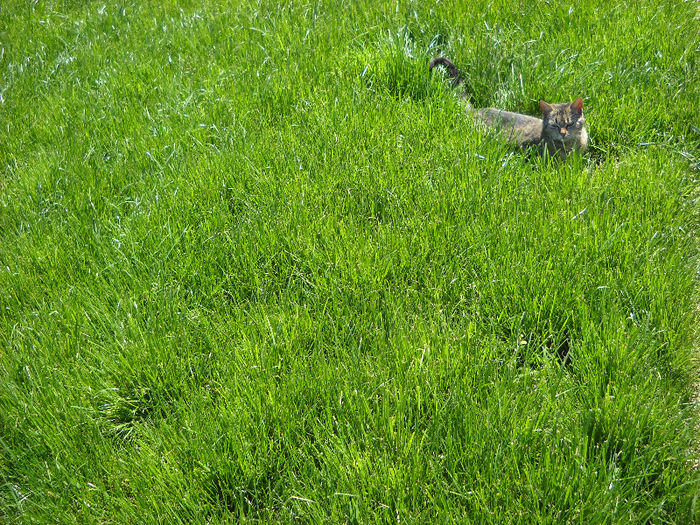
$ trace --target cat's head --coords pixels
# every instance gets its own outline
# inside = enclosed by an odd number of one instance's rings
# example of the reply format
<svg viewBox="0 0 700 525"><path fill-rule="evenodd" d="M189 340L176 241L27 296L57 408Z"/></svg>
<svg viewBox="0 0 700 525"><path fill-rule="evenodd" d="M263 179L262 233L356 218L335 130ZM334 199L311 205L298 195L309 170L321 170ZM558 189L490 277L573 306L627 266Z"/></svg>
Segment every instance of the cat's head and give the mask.
<svg viewBox="0 0 700 525"><path fill-rule="evenodd" d="M570 142L574 142L578 140L585 123L585 119L583 113L583 100L579 97L570 103L552 104L542 101L540 103L540 107L544 117L544 135L553 141Z"/></svg>

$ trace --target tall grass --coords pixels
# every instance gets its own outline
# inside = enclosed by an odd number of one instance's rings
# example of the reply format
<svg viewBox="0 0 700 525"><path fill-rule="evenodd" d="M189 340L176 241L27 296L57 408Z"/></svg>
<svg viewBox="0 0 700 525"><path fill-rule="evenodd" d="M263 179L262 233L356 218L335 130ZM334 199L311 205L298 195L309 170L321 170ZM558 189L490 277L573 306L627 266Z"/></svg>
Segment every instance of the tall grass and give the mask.
<svg viewBox="0 0 700 525"><path fill-rule="evenodd" d="M700 151L700 85L697 74L698 24L696 2L455 2L89 2L12 0L0 7L0 519L5 523L195 522L690 523L698 519L697 410L693 405L697 367L697 180ZM427 71L428 59L445 53L461 67L473 103L535 114L540 98L556 103L583 96L592 142L588 153L554 164L487 137L469 121L446 80Z"/></svg>

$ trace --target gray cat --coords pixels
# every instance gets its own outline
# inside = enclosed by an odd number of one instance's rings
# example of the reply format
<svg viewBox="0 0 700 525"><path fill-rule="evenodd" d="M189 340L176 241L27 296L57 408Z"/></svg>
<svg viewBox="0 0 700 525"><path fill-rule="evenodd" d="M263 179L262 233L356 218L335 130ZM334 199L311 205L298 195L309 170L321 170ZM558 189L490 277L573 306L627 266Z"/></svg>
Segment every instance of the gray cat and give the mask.
<svg viewBox="0 0 700 525"><path fill-rule="evenodd" d="M477 119L488 127L503 130L507 140L522 148L536 147L541 155L557 156L562 159L572 152L586 150L588 143L588 134L586 130L582 99L578 97L572 103L552 104L541 101L540 107L543 114L542 118L491 108L474 110L469 104L467 111ZM430 70L439 65L446 67L455 88L463 83L463 79L455 65L448 58L436 57L430 63ZM465 92L463 98L468 97Z"/></svg>

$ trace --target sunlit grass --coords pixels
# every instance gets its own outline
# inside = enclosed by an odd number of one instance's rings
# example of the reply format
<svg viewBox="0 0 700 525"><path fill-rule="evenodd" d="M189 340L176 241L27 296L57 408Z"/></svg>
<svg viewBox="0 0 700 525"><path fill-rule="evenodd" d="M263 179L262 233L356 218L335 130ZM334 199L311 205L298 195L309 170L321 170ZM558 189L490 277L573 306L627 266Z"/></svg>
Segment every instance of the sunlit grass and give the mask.
<svg viewBox="0 0 700 525"><path fill-rule="evenodd" d="M697 77L698 22L693 2L598 2L581 5L499 2L297 2L157 3L47 2L0 5L0 521L9 523L196 522L621 523L691 523L698 517L697 411L693 409L697 310L697 177L700 136L700 84ZM554 164L496 141L471 124L447 80L426 71L430 57L446 54L462 68L473 103L535 114L541 98L555 103L583 96L592 146L586 154Z"/></svg>

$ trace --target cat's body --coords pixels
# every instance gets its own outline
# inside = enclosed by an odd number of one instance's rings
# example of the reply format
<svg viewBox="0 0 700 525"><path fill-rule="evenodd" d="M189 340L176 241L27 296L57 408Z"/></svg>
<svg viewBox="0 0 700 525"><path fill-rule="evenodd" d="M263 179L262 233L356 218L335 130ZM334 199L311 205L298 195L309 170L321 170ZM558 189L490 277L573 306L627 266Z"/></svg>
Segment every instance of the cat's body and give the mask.
<svg viewBox="0 0 700 525"><path fill-rule="evenodd" d="M583 102L580 97L570 103L556 104L540 102L543 118L506 111L494 108L488 108L475 110L467 103L468 111L476 119L489 128L501 130L505 133L505 139L522 148L536 147L541 155L557 156L562 159L572 152L586 150L588 143L588 136L585 126L585 119L583 115ZM430 62L430 70L439 65L445 66L453 80L453 86L457 87L462 84L463 80L455 65L445 57L437 57ZM462 98L468 97L465 92Z"/></svg>

